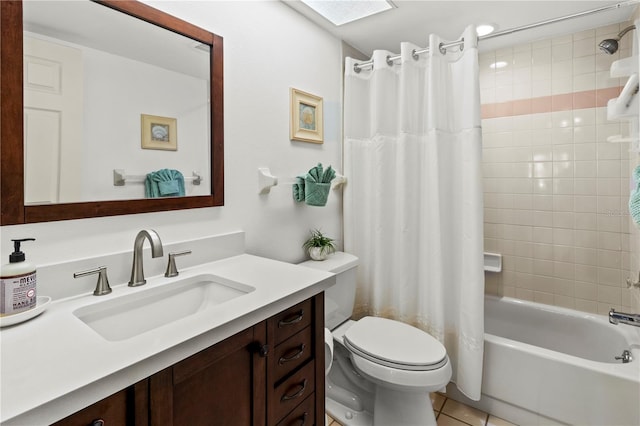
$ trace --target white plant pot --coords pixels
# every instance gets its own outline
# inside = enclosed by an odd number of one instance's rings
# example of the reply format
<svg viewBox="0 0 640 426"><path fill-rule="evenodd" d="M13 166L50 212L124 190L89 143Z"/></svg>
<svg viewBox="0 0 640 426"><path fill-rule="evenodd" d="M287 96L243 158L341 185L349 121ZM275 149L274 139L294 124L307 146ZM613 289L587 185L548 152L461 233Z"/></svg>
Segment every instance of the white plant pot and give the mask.
<svg viewBox="0 0 640 426"><path fill-rule="evenodd" d="M329 253L325 250L323 252L321 247L310 247L308 251L311 258L312 259L318 261L322 261L326 259Z"/></svg>

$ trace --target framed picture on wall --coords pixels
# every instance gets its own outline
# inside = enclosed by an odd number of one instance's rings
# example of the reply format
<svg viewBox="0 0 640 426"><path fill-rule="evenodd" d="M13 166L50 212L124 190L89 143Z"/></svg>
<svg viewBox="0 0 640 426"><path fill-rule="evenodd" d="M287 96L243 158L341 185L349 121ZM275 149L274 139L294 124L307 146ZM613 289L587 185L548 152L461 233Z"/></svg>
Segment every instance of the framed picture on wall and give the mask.
<svg viewBox="0 0 640 426"><path fill-rule="evenodd" d="M167 150L177 151L177 120L173 118L141 114L141 147L144 149Z"/></svg>
<svg viewBox="0 0 640 426"><path fill-rule="evenodd" d="M290 87L291 116L290 121L290 139L299 141L323 144L323 102L322 98Z"/></svg>

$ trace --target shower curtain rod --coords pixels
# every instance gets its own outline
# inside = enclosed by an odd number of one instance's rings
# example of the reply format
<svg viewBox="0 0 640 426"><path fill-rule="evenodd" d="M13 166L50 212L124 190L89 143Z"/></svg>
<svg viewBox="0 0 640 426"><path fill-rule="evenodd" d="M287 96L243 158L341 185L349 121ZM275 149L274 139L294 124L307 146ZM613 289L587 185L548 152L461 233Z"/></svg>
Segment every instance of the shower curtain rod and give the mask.
<svg viewBox="0 0 640 426"><path fill-rule="evenodd" d="M546 25L610 10L617 9L638 3L640 0L626 0L615 4L601 7L573 14L538 22L510 29L509 29L478 37L478 41L486 40L501 36L508 35L518 32L535 28ZM372 67L374 61L372 59L368 61L354 64L354 72L359 73L362 69ZM450 43L441 43L439 48L442 52L449 48L464 44L464 38ZM420 54L429 53L429 47L422 49L414 49L412 52L413 59L417 60ZM401 55L392 56L388 55L385 62L390 66L393 65L393 61L401 58Z"/></svg>

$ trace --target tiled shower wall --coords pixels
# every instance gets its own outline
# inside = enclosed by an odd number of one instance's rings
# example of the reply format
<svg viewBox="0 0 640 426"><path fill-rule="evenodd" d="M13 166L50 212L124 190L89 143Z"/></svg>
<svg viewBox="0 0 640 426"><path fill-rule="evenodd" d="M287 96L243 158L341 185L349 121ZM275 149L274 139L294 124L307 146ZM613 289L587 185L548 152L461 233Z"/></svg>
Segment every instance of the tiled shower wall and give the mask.
<svg viewBox="0 0 640 426"><path fill-rule="evenodd" d="M622 23L565 36L480 54L480 76L483 119L483 158L485 218L485 251L501 253L503 257L503 272L486 274L486 292L597 313L606 314L611 307L624 310L640 308L640 298L626 286L626 280L640 265L629 255L632 249L637 253L638 235L630 221L627 205L629 194L631 164L637 162L637 154L629 153L630 143L609 143L607 137L628 134L628 123L607 121L606 101L618 95L627 78L610 78L609 69L612 62L630 55L633 31L622 40L620 51L610 56L600 52L596 43L605 38L612 38L630 23Z"/></svg>

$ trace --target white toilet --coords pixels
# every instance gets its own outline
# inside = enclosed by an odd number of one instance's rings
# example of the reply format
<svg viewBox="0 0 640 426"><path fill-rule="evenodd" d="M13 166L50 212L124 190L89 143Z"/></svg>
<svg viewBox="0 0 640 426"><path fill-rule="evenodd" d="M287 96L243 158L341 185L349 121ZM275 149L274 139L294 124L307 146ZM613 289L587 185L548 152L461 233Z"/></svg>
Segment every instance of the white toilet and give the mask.
<svg viewBox="0 0 640 426"><path fill-rule="evenodd" d="M355 302L357 257L346 253L337 252L324 261L307 261L300 265L336 273L336 284L325 291L325 326L330 329L333 336L333 363L327 362L330 367L326 382L326 408L328 413L345 426L410 426L437 425L428 393L445 388L451 377L451 366L444 347L441 343L424 331L397 321L374 317L365 317L357 321L350 320Z"/></svg>

